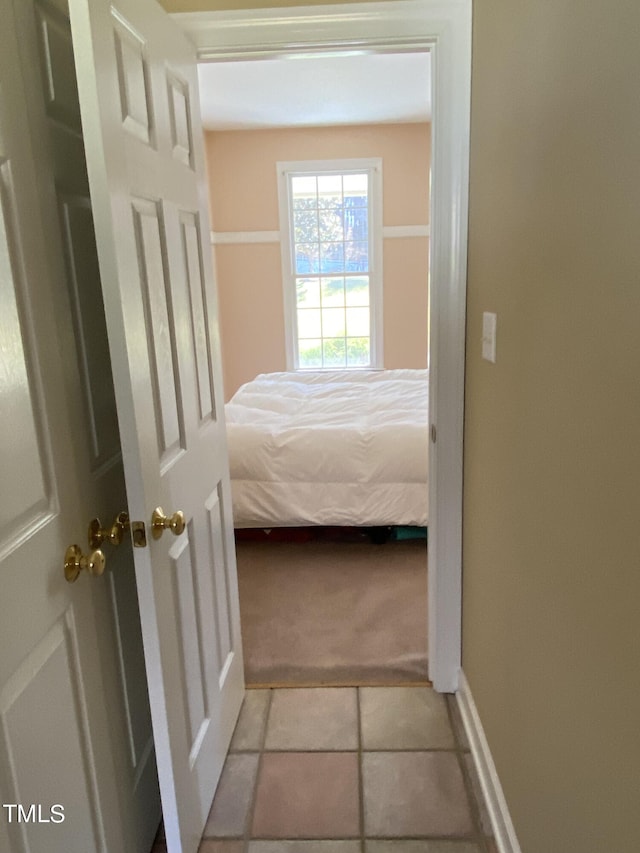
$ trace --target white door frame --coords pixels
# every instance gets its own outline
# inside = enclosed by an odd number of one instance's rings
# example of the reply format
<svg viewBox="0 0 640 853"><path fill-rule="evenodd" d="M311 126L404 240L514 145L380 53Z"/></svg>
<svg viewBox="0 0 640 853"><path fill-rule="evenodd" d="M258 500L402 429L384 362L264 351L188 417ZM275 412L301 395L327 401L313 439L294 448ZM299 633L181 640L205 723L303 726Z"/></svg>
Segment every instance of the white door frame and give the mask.
<svg viewBox="0 0 640 853"><path fill-rule="evenodd" d="M457 690L461 658L461 599L463 427L467 236L471 56L471 0L389 0L382 2L177 14L173 16L196 44L199 61L219 61L341 51L430 50L432 59L432 147L430 293L430 417L432 432L429 455L429 675L437 691L450 692ZM437 442L433 441L437 425Z"/></svg>

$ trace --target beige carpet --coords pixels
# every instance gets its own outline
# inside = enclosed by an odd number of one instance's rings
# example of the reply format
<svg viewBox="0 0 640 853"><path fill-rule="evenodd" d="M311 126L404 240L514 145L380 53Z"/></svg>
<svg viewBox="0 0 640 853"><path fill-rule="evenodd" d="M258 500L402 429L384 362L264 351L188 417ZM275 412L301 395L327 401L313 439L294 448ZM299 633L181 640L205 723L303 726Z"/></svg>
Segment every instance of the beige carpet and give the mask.
<svg viewBox="0 0 640 853"><path fill-rule="evenodd" d="M285 684L391 684L427 681L427 550L425 540L409 540L376 545L361 541L259 542L237 542L240 600L246 679L248 685Z"/></svg>

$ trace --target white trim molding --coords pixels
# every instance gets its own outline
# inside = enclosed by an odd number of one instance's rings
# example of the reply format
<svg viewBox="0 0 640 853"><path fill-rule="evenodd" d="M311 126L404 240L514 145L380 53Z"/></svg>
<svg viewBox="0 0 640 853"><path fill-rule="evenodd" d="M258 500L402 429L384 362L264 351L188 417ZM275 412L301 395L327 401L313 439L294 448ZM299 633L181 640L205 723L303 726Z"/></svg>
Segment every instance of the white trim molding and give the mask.
<svg viewBox="0 0 640 853"><path fill-rule="evenodd" d="M445 28L467 10L470 25L471 0L390 0L390 2L364 2L329 5L175 13L171 15L195 44L199 61L216 61L234 58L246 59L279 56L290 58L307 54L333 54L333 50L365 51L394 48L425 50L425 38L433 39L435 27Z"/></svg>
<svg viewBox="0 0 640 853"><path fill-rule="evenodd" d="M308 54L325 55L348 52L409 50L430 52L433 70L431 83L432 127L430 284L430 418L437 431L437 440L429 446L429 593L428 610L429 674L436 691L456 692L461 658L463 412L464 385L471 53L472 0L387 0L374 2L178 14L174 16L193 41L200 61L267 58L276 55L294 58Z"/></svg>
<svg viewBox="0 0 640 853"><path fill-rule="evenodd" d="M253 231L231 232L219 232L211 231L211 243L215 245L228 244L257 244L276 243L280 242L281 236L280 231Z"/></svg>
<svg viewBox="0 0 640 853"><path fill-rule="evenodd" d="M383 226L382 235L384 239L399 238L430 237L430 229L429 225L399 225L397 226Z"/></svg>
<svg viewBox="0 0 640 853"><path fill-rule="evenodd" d="M229 232L219 232L211 231L211 241L213 245L236 244L263 244L280 242L281 236L280 231L251 231ZM430 236L430 225L399 225L397 226L382 226L382 239L407 238L425 238Z"/></svg>
<svg viewBox="0 0 640 853"><path fill-rule="evenodd" d="M504 794L471 690L464 673L460 672L459 680L460 684L456 697L487 807L499 853L522 853L516 834Z"/></svg>

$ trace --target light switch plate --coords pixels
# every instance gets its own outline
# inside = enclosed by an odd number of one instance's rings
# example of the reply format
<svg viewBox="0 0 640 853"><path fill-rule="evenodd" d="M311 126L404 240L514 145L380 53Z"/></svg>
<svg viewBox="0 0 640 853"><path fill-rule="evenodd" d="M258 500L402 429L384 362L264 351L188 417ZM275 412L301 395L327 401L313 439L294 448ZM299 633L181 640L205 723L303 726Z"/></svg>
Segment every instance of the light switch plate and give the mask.
<svg viewBox="0 0 640 853"><path fill-rule="evenodd" d="M495 363L496 359L496 336L497 314L484 311L483 316L482 341L482 357L490 362Z"/></svg>

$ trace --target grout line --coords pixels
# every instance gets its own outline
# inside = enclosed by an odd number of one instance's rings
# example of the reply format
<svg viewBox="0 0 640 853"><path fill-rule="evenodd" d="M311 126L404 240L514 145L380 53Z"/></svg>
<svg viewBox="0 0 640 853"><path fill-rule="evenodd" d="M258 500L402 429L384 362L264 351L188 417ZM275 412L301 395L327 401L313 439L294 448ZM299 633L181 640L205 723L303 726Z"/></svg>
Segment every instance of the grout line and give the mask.
<svg viewBox="0 0 640 853"><path fill-rule="evenodd" d="M453 718L453 709L450 696L446 697L447 712L454 739L454 748L439 748L379 749L365 750L363 742L361 690L356 687L358 783L359 809L359 836L351 837L354 841L358 840L361 853L365 853L367 840L365 822L363 759L367 752L393 753L402 752L412 753L443 752L455 755L462 774L464 790L467 797L472 820L472 830L470 834L451 836L429 835L407 836L371 836L371 840L390 841L408 840L435 841L443 840L471 842L478 845L479 853L489 853L487 838L483 834L479 804L476 798L465 758L468 753L462 746ZM259 838L251 835L257 799L257 793L263 758L266 751L266 744L275 690L270 689L263 721L263 727L257 750L239 750L237 754L258 754L258 759L252 795L247 814L243 835L233 839L243 841L243 853L248 853L251 841ZM352 749L319 750L311 749L279 749L267 751L277 753L303 753L312 754L322 752L338 753L353 752ZM295 841L316 841L319 839L310 839L296 838ZM281 839L260 837L260 840L276 841Z"/></svg>
<svg viewBox="0 0 640 853"><path fill-rule="evenodd" d="M263 731L258 750L258 759L251 802L247 814L244 835L244 842L243 849L244 853L248 853L251 839L251 829L253 825L254 816L257 797L257 793L260 776L270 714L273 697L273 690L270 690L268 700L264 721Z"/></svg>
<svg viewBox="0 0 640 853"><path fill-rule="evenodd" d="M369 835L365 840L378 841L402 842L409 841L444 841L456 846L460 843L464 842L478 845L484 852L486 841L491 840L487 837L477 836L473 834L465 835L419 835L385 836ZM316 843L351 841L360 841L364 845L365 839L360 839L356 836L325 837L321 838L314 836L299 836L283 838L279 836L254 836L247 840L244 836L211 836L199 842L208 841L222 842L235 841L245 842L248 846L249 841L271 842L284 841L295 842ZM154 842L158 844L167 842Z"/></svg>
<svg viewBox="0 0 640 853"><path fill-rule="evenodd" d="M365 826L364 803L363 753L362 730L361 705L360 688L358 687L356 691L357 721L358 745L358 786L359 808L360 832L360 841L361 853L365 853Z"/></svg>
<svg viewBox="0 0 640 853"><path fill-rule="evenodd" d="M263 733L262 734L260 750L261 753L265 751L268 728L270 717L273 701L275 691L271 688L269 691L269 696L265 716Z"/></svg>
<svg viewBox="0 0 640 853"><path fill-rule="evenodd" d="M379 680L365 681L356 679L352 681L301 681L291 682L277 681L246 684L245 690L272 689L299 689L312 688L316 689L329 688L387 687L391 688L400 687L433 687L432 682L427 679L422 679L410 681L391 681Z"/></svg>
<svg viewBox="0 0 640 853"><path fill-rule="evenodd" d="M455 748L439 747L399 747L397 748L372 748L364 750L365 752L388 753L456 753L459 751Z"/></svg>
<svg viewBox="0 0 640 853"><path fill-rule="evenodd" d="M474 843L477 841L475 835L435 835L418 835L388 836L371 835L367 837L367 840L378 841L390 841L394 842L415 841L443 841L457 843L463 842Z"/></svg>
<svg viewBox="0 0 640 853"><path fill-rule="evenodd" d="M325 845L327 842L334 843L340 843L346 841L359 842L358 836L348 836L342 835L338 837L298 836L291 837L290 835L286 837L278 836L255 836L250 840L260 842L286 842L295 844L300 843L309 843ZM215 839L216 841L237 840L228 837L220 837ZM463 837L453 839L459 841L470 841L469 837ZM438 837L438 840L444 840L446 837ZM393 840L405 840L397 838Z"/></svg>
<svg viewBox="0 0 640 853"><path fill-rule="evenodd" d="M362 748L362 752L451 752L456 753L460 752L464 755L469 755L469 750L460 750L455 747L441 746L428 746L376 747L369 749ZM331 747L322 746L318 747L305 746L305 747L292 746L290 747L279 747L272 749L265 750L265 752L284 753L293 752L317 753L322 752L356 752L357 750L347 746ZM259 751L255 749L234 749L233 755L248 755Z"/></svg>
<svg viewBox="0 0 640 853"><path fill-rule="evenodd" d="M381 836L375 835L367 836L367 840L399 842L410 841L443 841L457 843L465 842L470 843L476 843L477 840L474 834L466 835L417 835L395 836ZM310 842L321 843L328 842L355 841L359 840L356 836L324 837L320 838L316 836L300 836L283 838L279 836L255 836L251 840L260 841L277 841ZM216 837L215 841L238 840L242 840L229 836Z"/></svg>
<svg viewBox="0 0 640 853"><path fill-rule="evenodd" d="M280 754L309 755L347 755L357 755L358 751L357 748L340 748L342 749L330 750L292 749L293 750L264 750L265 754L271 755ZM255 750L252 754L256 754Z"/></svg>

